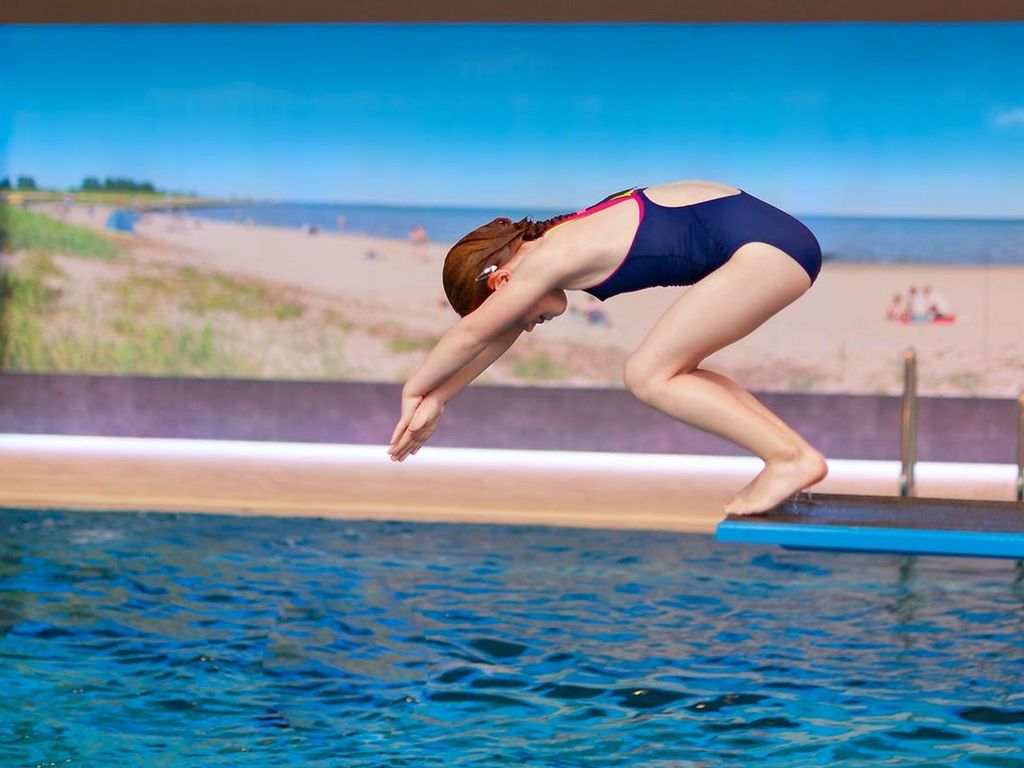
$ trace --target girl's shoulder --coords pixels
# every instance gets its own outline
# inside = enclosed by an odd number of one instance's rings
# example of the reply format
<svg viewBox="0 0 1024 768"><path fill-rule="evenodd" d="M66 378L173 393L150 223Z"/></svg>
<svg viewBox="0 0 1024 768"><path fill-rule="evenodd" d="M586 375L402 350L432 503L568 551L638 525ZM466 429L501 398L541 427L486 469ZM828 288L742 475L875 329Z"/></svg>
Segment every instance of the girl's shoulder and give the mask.
<svg viewBox="0 0 1024 768"><path fill-rule="evenodd" d="M564 289L576 289L594 284L596 276L603 276L620 263L632 240L639 222L639 204L622 204L603 209L592 216L580 217L548 230L541 238L526 245L534 245L524 257L520 268L532 272L544 272L555 286ZM630 201L628 196L623 201Z"/></svg>

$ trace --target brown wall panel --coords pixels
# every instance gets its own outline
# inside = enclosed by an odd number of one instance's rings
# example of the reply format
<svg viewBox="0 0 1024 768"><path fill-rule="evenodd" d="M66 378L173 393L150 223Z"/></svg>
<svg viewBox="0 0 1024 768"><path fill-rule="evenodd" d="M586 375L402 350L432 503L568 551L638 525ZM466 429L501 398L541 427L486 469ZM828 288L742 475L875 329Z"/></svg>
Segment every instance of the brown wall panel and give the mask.
<svg viewBox="0 0 1024 768"><path fill-rule="evenodd" d="M952 0L903 0L894 3L881 0L788 0L784 2L738 0L726 4L715 0L647 0L643 3L627 3L620 0L519 0L515 2L480 2L476 0L449 0L429 2L406 0L381 3L370 0L292 0L286 3L275 0L211 0L201 3L184 3L171 0L47 0L9 0L0 7L0 23L240 23L360 21L612 22L847 21L933 21L1016 20L1024 18L1024 5L1018 0L977 0L969 4Z"/></svg>

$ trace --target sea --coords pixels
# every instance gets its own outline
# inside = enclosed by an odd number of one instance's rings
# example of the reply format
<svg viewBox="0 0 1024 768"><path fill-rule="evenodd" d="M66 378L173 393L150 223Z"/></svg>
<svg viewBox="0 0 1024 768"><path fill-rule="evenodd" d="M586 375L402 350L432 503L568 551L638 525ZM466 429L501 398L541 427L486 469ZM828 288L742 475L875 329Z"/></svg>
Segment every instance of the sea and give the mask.
<svg viewBox="0 0 1024 768"><path fill-rule="evenodd" d="M1024 219L906 218L821 216L796 214L814 233L820 242L826 261L860 263L892 263L989 266L1024 264ZM571 211L560 209L431 207L344 203L254 202L240 205L194 209L190 215L218 221L250 222L260 225L329 233L340 232L391 238L408 238L415 227L422 227L432 242L453 243L473 229L499 216L540 220Z"/></svg>

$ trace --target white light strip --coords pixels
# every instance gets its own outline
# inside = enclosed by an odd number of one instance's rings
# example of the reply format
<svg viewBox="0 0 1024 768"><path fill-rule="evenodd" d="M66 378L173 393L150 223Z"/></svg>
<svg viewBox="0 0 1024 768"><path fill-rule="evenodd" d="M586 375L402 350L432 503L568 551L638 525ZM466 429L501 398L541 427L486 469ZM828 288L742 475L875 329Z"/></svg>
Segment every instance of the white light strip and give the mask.
<svg viewBox="0 0 1024 768"><path fill-rule="evenodd" d="M59 435L0 434L0 452L74 454L83 456L128 455L160 458L260 459L279 461L344 463L389 463L386 446L341 444ZM544 470L572 470L646 472L656 473L685 471L712 474L755 474L763 464L757 457L532 450L427 447L406 461L419 465ZM1010 464L919 462L914 469L917 479L950 483L1015 483L1016 467ZM881 461L829 459L830 475L853 479L888 480L899 477L899 461Z"/></svg>

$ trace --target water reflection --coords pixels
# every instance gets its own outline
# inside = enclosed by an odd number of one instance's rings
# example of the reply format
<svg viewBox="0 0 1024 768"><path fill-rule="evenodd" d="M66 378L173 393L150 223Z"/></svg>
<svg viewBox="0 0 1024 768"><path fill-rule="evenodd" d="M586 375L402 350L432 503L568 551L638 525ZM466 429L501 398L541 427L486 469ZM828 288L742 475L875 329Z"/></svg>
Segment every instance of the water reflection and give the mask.
<svg viewBox="0 0 1024 768"><path fill-rule="evenodd" d="M1005 564L978 560L787 552L716 545L709 537L612 531L124 513L81 513L0 511L0 668L6 696L0 698L0 766L71 762L123 766L158 760L191 765L307 764L330 758L347 766L520 763L541 765L720 764L809 765L844 761L859 765L923 765L971 752L1024 761L1022 586Z"/></svg>

